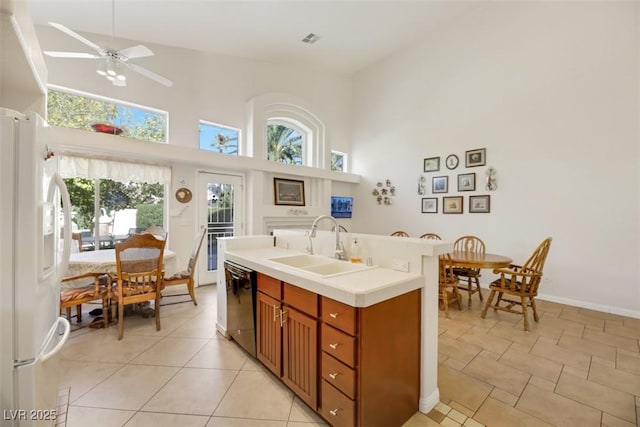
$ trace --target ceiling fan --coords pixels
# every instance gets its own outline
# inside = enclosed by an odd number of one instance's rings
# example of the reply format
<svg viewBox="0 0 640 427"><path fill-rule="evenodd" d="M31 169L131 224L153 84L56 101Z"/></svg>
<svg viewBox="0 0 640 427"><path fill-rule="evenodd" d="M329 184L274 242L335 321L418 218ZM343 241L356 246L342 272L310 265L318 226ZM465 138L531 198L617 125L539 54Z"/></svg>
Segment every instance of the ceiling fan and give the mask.
<svg viewBox="0 0 640 427"><path fill-rule="evenodd" d="M129 60L139 58L153 56L154 54L150 49L143 45L139 45L119 50L104 48L62 25L58 23L49 22L50 25L68 35L72 37L95 50L98 54L78 52L43 51L47 56L58 58L85 59L106 59L105 64L103 68L99 68L96 72L111 81L114 86L126 86L126 77L122 72L124 68L130 69L168 87L173 85L172 81L164 77L136 64L129 62ZM114 39L115 27L115 0L112 4L112 40Z"/></svg>

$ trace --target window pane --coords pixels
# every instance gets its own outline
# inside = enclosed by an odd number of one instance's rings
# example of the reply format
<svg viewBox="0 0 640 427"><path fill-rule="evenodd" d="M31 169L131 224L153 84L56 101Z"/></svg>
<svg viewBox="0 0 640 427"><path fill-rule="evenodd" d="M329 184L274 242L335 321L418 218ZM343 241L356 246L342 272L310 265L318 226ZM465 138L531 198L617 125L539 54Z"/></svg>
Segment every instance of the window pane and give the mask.
<svg viewBox="0 0 640 427"><path fill-rule="evenodd" d="M199 129L200 136L199 145L200 149L231 155L238 155L238 147L240 130L218 125L200 122Z"/></svg>
<svg viewBox="0 0 640 427"><path fill-rule="evenodd" d="M299 165L303 164L303 136L298 130L279 124L267 124L267 159L275 161L290 164L295 164Z"/></svg>
<svg viewBox="0 0 640 427"><path fill-rule="evenodd" d="M335 151L331 151L331 170L334 171L345 171L345 154L340 152Z"/></svg>
<svg viewBox="0 0 640 427"><path fill-rule="evenodd" d="M163 143L167 141L167 114L139 107L131 106L121 102L49 89L48 94L48 123L55 126L93 131L91 124L101 123L114 125L123 130L122 135L130 138Z"/></svg>

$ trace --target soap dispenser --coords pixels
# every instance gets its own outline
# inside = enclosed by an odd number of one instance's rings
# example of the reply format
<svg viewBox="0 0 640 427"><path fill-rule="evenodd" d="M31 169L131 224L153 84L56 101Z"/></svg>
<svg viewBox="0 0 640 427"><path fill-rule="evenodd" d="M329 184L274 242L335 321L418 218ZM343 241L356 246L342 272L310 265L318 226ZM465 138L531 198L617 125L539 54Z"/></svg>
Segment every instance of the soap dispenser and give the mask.
<svg viewBox="0 0 640 427"><path fill-rule="evenodd" d="M353 263L360 263L362 262L361 255L361 249L358 242L357 238L354 238L351 246L350 261Z"/></svg>

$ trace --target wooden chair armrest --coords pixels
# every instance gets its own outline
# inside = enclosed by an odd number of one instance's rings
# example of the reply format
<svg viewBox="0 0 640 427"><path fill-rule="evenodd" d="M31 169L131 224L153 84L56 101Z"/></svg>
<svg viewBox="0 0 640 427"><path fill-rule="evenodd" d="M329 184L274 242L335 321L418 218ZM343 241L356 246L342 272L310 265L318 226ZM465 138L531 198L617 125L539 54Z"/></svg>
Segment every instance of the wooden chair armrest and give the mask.
<svg viewBox="0 0 640 427"><path fill-rule="evenodd" d="M105 274L107 273L85 273L80 275L64 277L61 282L66 282L90 277L96 279Z"/></svg>
<svg viewBox="0 0 640 427"><path fill-rule="evenodd" d="M519 272L522 268L522 266L514 264L511 264L509 267L505 268L498 268L493 270L494 275L495 274L511 274Z"/></svg>

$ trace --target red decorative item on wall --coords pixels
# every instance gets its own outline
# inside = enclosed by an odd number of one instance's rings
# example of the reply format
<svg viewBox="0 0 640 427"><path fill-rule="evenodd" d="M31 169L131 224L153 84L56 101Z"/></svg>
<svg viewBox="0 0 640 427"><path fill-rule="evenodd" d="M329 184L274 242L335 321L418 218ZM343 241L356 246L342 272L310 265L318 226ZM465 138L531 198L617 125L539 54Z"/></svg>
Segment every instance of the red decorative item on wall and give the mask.
<svg viewBox="0 0 640 427"><path fill-rule="evenodd" d="M120 135L123 131L122 129L116 126L108 124L100 123L97 123L90 125L93 130L97 132L112 134L116 135Z"/></svg>

